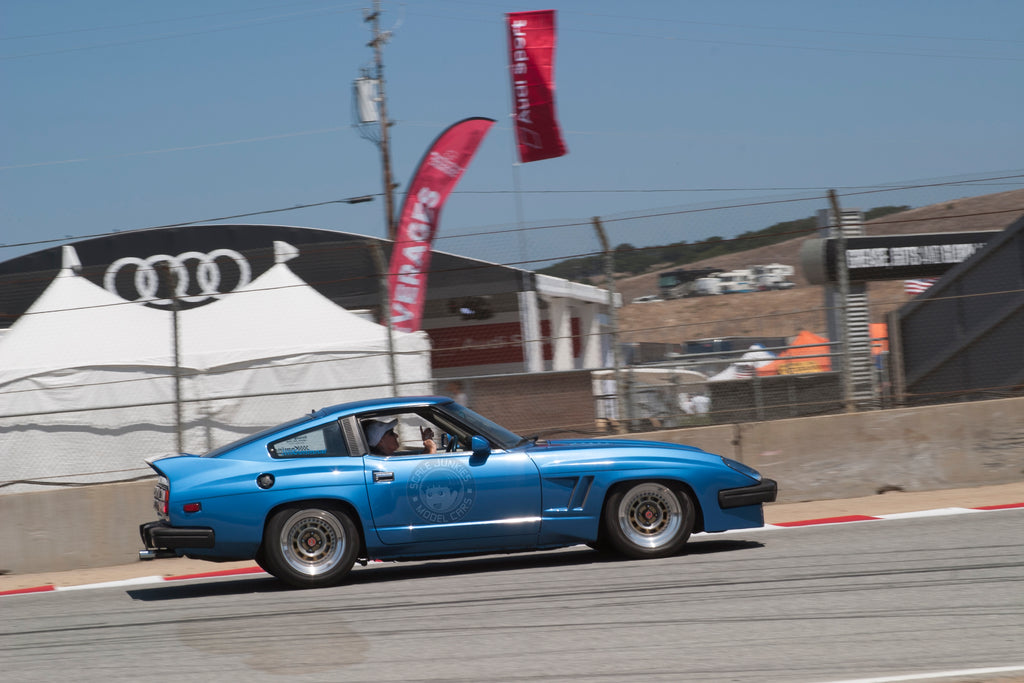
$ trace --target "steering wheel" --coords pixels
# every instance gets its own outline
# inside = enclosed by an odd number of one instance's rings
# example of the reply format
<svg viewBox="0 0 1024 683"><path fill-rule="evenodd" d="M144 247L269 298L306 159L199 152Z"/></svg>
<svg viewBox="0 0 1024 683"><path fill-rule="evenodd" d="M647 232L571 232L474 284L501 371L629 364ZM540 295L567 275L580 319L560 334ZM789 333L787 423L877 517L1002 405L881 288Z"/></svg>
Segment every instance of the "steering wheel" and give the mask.
<svg viewBox="0 0 1024 683"><path fill-rule="evenodd" d="M443 441L445 444L444 448L446 452L453 452L458 450L458 436L451 434L444 434Z"/></svg>

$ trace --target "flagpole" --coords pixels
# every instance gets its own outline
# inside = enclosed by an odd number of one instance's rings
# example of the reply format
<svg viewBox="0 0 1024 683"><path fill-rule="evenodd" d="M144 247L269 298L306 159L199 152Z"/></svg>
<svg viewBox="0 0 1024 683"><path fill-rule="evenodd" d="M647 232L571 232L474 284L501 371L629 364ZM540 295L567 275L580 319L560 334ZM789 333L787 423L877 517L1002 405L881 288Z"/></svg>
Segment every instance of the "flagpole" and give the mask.
<svg viewBox="0 0 1024 683"><path fill-rule="evenodd" d="M515 200L518 231L517 231L519 246L519 260L521 265L527 261L525 250L526 250L522 195L520 184L519 171L520 163L514 161L512 166L513 172L513 192ZM513 137L513 144L515 148L514 135Z"/></svg>
<svg viewBox="0 0 1024 683"><path fill-rule="evenodd" d="M511 131L512 157L513 194L515 203L517 230L519 245L519 259L520 263L526 262L524 220L524 213L519 173L520 162L516 161L518 153L518 144L516 135L514 94L511 90L507 90L509 110L509 118ZM506 33L508 44L507 54L512 55L512 36L508 28L507 14L502 26ZM510 59L508 66L509 83L513 82L512 73L513 65Z"/></svg>

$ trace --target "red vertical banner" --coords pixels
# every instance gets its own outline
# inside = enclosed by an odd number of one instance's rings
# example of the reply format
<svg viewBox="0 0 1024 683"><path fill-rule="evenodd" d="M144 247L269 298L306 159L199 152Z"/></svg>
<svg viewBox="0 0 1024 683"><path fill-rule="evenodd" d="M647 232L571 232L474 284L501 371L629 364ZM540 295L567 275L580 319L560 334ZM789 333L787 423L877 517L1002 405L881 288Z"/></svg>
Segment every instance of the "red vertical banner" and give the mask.
<svg viewBox="0 0 1024 683"><path fill-rule="evenodd" d="M434 142L421 161L405 195L390 263L388 282L390 297L390 320L395 330L410 332L420 329L432 243L439 223L440 212L446 199L461 177L494 120L486 118L475 117L462 120L446 129Z"/></svg>
<svg viewBox="0 0 1024 683"><path fill-rule="evenodd" d="M509 36L510 67L513 95L514 125L520 161L524 163L562 156L567 152L557 121L554 100L554 60L556 39L555 10L507 13Z"/></svg>

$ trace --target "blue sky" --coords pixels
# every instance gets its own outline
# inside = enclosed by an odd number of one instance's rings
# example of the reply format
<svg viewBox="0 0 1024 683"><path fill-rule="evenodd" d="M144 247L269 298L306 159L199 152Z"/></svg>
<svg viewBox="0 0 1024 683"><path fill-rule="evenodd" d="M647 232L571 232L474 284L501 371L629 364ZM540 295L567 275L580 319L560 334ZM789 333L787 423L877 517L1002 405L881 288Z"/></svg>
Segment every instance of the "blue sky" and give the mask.
<svg viewBox="0 0 1024 683"><path fill-rule="evenodd" d="M442 214L438 249L505 263L567 257L595 249L589 218L668 213L667 218L611 222L612 241L641 245L724 236L814 214L826 189L921 185L1024 175L1024 3L1001 0L870 0L855 2L788 0L506 3L450 0L383 1L383 27L394 32L384 52L396 181L405 186L428 145L447 125L471 115L498 119ZM175 4L111 0L3 0L0 6L1 245L1 260L60 243L24 245L381 193L381 168L378 150L352 127L351 82L372 59L363 11L372 1L179 0ZM503 13L548 8L558 9L557 108L570 154L562 158L515 166ZM317 227L384 237L383 201L362 204L334 204L237 220ZM1024 177L843 198L844 206L915 205L1024 187ZM813 200L737 210L695 211L711 207L800 198ZM573 227L515 232L515 227L566 224Z"/></svg>

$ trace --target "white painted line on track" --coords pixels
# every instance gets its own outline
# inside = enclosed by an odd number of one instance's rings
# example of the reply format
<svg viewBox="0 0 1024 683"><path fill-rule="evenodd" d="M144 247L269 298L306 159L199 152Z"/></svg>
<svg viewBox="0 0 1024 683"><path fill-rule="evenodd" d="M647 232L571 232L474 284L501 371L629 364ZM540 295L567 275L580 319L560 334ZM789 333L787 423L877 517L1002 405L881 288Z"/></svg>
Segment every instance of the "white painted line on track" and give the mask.
<svg viewBox="0 0 1024 683"><path fill-rule="evenodd" d="M163 582L165 581L164 577L159 575L152 575L154 576L138 577L124 580L69 586L55 586L53 591L65 591L127 586L136 585L142 585Z"/></svg>
<svg viewBox="0 0 1024 683"><path fill-rule="evenodd" d="M885 519L906 519L924 517L932 517L984 512L984 510L970 509L966 508L950 507L912 512L894 513L877 515L877 517Z"/></svg>
<svg viewBox="0 0 1024 683"><path fill-rule="evenodd" d="M906 681L930 680L968 676L986 676L992 674L998 674L1018 672L1024 671L1024 665L1012 665L1014 666L992 667L944 671L869 678L836 680L822 683L896 683Z"/></svg>
<svg viewBox="0 0 1024 683"><path fill-rule="evenodd" d="M795 529L820 526L828 526L873 521L944 516L1015 509L1024 509L1024 502L1003 505L974 508L952 507L901 513L893 513L870 516L862 515L852 515L770 524L755 528L736 529L719 532L701 532L693 534L694 538L713 538L718 536L756 532L768 530ZM174 581L204 579L252 574L264 574L257 566L239 569L178 576L149 576L117 581L68 586L46 585L7 591L0 590L0 598L16 595L110 587L132 586ZM909 680L925 680L919 676L910 678L886 678L836 682L834 683L855 683Z"/></svg>

